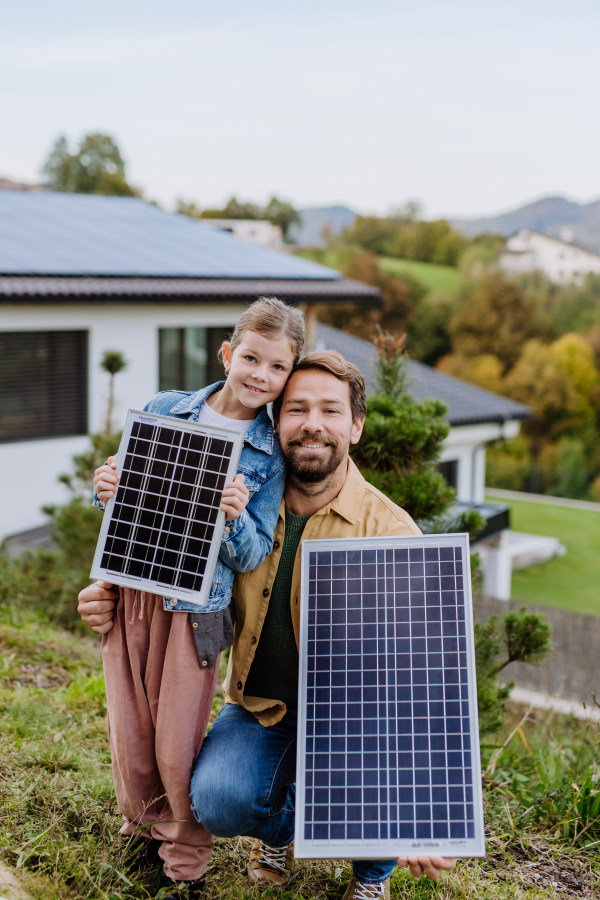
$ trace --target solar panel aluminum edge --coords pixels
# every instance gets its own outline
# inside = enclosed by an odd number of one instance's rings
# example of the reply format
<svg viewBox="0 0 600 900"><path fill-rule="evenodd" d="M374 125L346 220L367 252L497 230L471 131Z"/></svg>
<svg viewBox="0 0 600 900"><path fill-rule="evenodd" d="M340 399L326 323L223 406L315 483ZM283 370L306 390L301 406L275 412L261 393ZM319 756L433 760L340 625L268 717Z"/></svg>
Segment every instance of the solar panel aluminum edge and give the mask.
<svg viewBox="0 0 600 900"><path fill-rule="evenodd" d="M201 607L206 605L218 556L225 518L225 514L218 509L208 550L200 590L192 590L145 577L139 577L112 570L101 565L114 512L120 496L118 491L116 496L110 499L106 506L91 571L90 577L103 580L120 586L146 591L195 604ZM226 470L220 474L225 475L224 484L229 483L236 475L244 437L242 433L222 428L202 425L191 421L129 409L117 457L117 474L122 475L133 428L137 423L184 433L225 440L233 445ZM120 481L119 490L123 487Z"/></svg>
<svg viewBox="0 0 600 900"><path fill-rule="evenodd" d="M391 859L406 855L485 856L469 545L466 533L401 537L304 540L302 546L295 852L297 858ZM366 570L350 569L349 554L358 552L362 561L369 550L379 566L382 555L402 559L411 556L434 559L445 560L462 558L462 584L456 580L452 613L452 591L439 584L440 608L428 607L436 592L426 593L402 582L365 584ZM458 656L425 661L425 668L418 671L414 635L451 635L455 619ZM381 636L406 634L406 627L391 622L407 621L411 639L408 667L400 660L395 643L393 664L386 644L384 665L381 660ZM360 667L358 674L348 667L356 663L357 646L350 646L350 631L332 630L336 621L350 623L352 606L354 620L361 623ZM318 576L311 579L311 567L321 557L331 566L331 588ZM336 565L346 565L346 586L335 587L334 558ZM356 712L356 687L350 695L350 682L362 686L360 719L351 721ZM367 646L367 618L375 623L378 645ZM331 624L331 646L324 640L322 653L316 648L319 638L328 638L328 613ZM369 703L365 694L367 679L376 689L375 700ZM337 646L333 638L347 635L348 643ZM316 603L318 584L325 602ZM345 709L341 715L338 701L344 697ZM419 696L428 706L416 709ZM413 705L399 702L411 697ZM389 700L396 704L391 715ZM369 674L366 666L378 666Z"/></svg>

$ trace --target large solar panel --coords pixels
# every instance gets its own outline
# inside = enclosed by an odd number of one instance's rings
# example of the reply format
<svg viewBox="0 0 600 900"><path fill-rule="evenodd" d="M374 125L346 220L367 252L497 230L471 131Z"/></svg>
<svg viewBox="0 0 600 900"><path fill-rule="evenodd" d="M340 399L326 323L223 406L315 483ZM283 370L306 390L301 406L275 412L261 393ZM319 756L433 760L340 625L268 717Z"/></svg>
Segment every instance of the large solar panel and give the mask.
<svg viewBox="0 0 600 900"><path fill-rule="evenodd" d="M450 535L303 541L302 552L299 705L295 854L299 858L389 858L414 854L481 856L485 854L478 730L468 535Z"/></svg>
<svg viewBox="0 0 600 900"><path fill-rule="evenodd" d="M190 421L130 410L119 449L117 471L121 477L116 495L107 505L90 576L120 585L160 594L204 606L207 602L223 530L224 514L219 510L223 487L235 477L243 441L243 434L225 429L205 426Z"/></svg>

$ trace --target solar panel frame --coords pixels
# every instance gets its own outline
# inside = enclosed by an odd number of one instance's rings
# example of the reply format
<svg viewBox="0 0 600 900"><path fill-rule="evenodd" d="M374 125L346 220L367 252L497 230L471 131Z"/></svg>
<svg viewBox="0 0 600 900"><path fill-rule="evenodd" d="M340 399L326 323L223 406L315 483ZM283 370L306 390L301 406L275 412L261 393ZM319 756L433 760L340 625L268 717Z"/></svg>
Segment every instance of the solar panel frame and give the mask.
<svg viewBox="0 0 600 900"><path fill-rule="evenodd" d="M430 854L460 857L480 857L485 855L483 808L480 761L473 619L471 588L469 538L468 534L448 534L401 537L306 540L302 542L299 662L298 729L296 786L295 853L297 858L389 859L401 856ZM423 563L437 548L441 579L443 555L462 560L462 583L454 581L456 636L465 640L457 640L458 662L440 659L436 669L429 665L429 654L418 662L426 668L418 670L412 664L413 645L412 610L425 605L424 584L411 593L408 583L376 581L365 593L361 579L364 575L349 571L350 562L337 560L337 564L346 568L346 583L360 585L352 595L339 582L338 593L334 593L333 561L324 565L331 567L331 589L322 589L323 603L317 603L319 578L311 579L311 565L315 565L319 553L379 551L388 552L422 550ZM361 655L362 676L366 671L365 625L360 625L362 645L349 648L350 632L339 630L341 635L346 634L347 645L334 646L334 610L338 611L339 621L351 621L348 611L353 607L363 613L369 603L375 608L374 623L385 626L386 666L380 664L379 644L375 647L373 663L377 665L374 678L378 694L375 703L381 703L381 687L385 688L384 695L385 713L382 717L380 705L377 717L365 717L366 693L361 694L360 726L349 724L357 709L349 709L351 695L347 691L352 680L359 684L358 676L350 676L348 663L357 652ZM447 721L448 711L443 713L443 733L436 735L436 745L442 738L448 753L444 761L446 785L439 779L438 793L447 790L445 808L447 835L433 817L440 814L434 811L433 787L436 783L432 772L441 772L433 766L432 726L433 712L430 697L436 692L428 677L414 676L415 671L438 672L442 669L443 696L448 710L446 695L456 691L455 686L446 685L446 673L451 663L453 671L465 672L465 676L459 675L457 681L460 700L460 723L461 765L455 769L456 761L450 758L450 745L458 742L456 735L446 744L449 729L457 727ZM415 685L421 694L425 681L427 702L422 713L427 724L425 731L422 719L415 722L415 705L408 707L400 721L400 689L397 683L401 678L404 682L403 690L415 702ZM411 659L401 671L398 661L397 634L406 634L406 625L402 631L396 623L403 618L409 623ZM385 725L392 720L404 723L406 737L414 742L414 755L400 765L400 729L395 733ZM372 771L366 766L365 719L376 723L373 763L378 765ZM443 633L442 620L451 621L451 613L442 613L442 589L445 593L444 601L450 610L451 588L447 582L443 588L441 580L437 589L440 596L439 633ZM460 834L460 824L450 824L450 819L460 813L459 804L451 806L451 787L455 797L463 789L463 816L465 836ZM317 710L318 671L322 670L323 693L322 702L329 704L329 719L318 719L325 712ZM333 686L337 681L344 704L344 721L339 718L339 703L335 712L332 706L334 702ZM403 822L401 790L414 797L404 809L412 805L412 819ZM349 736L351 729L355 736L362 739L359 750L362 755L351 760ZM378 837L365 837L366 815L376 822ZM421 784L431 787L430 799L426 801L427 787L419 789L426 794L418 811L417 787ZM417 763L415 734L427 749ZM423 818L426 827L417 829L418 818L429 804L429 819ZM394 665L388 666L390 652L388 638L394 636ZM429 613L422 614L424 636L430 629ZM364 791L355 797L350 793L354 781ZM321 623L327 624L327 618L332 625L329 633L326 628L319 634L317 630ZM378 789L371 798L367 793L367 783ZM320 656L316 645L320 635L323 639L323 649ZM358 814L360 828L350 828L350 820L356 820ZM390 697L395 701L394 714L390 716ZM317 748L319 729L324 737L319 738L324 746ZM408 613L398 613L401 604L399 597ZM440 729L440 719L436 718L433 729ZM377 640L381 640L382 630L377 626ZM379 673L383 670L386 674L382 685ZM330 685L330 700L327 700L327 680ZM392 805L395 810L395 830L393 826ZM391 671L395 676L392 683L388 676ZM320 835L315 837L318 819ZM414 825L412 836L409 829L411 821ZM326 679L328 658L330 676ZM387 819L380 816L387 808ZM392 618L387 615L392 610L396 611ZM455 774L462 771L462 781ZM395 747L394 755L386 752ZM445 805L439 804L435 809L443 809ZM431 834L426 836L428 822ZM384 622L379 621L382 609ZM390 759L396 760L394 766L390 765ZM367 803L373 804L366 812ZM380 750L385 746L385 756ZM318 751L322 754L317 762Z"/></svg>
<svg viewBox="0 0 600 900"><path fill-rule="evenodd" d="M121 476L117 493L106 505L90 576L121 586L163 595L202 607L207 604L225 522L225 515L219 508L223 487L236 476L244 438L244 433L167 416L129 409L117 457L117 473ZM111 552L114 560L123 560L122 569L132 568L142 571L141 575L111 568ZM168 578L175 578L180 584L168 583ZM143 436L153 429L151 439Z"/></svg>

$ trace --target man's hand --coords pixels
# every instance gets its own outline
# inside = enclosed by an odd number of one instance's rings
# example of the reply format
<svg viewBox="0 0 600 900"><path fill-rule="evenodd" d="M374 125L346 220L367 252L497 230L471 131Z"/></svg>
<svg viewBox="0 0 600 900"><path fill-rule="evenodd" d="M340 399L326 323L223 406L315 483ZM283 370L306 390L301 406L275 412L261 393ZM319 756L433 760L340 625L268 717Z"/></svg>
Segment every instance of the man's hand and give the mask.
<svg viewBox="0 0 600 900"><path fill-rule="evenodd" d="M95 470L94 484L97 496L102 502L106 502L112 498L116 493L118 483L120 476L116 473L117 461L116 457L111 456L104 465Z"/></svg>
<svg viewBox="0 0 600 900"><path fill-rule="evenodd" d="M226 520L230 521L235 519L241 514L248 504L250 495L248 489L244 483L245 479L243 474L237 474L234 480L224 487L220 509L225 512Z"/></svg>
<svg viewBox="0 0 600 900"><path fill-rule="evenodd" d="M438 880L443 869L447 871L454 869L457 859L434 856L411 856L404 858L398 858L398 865L401 867L406 867L410 868L411 874L418 879L424 874L431 880Z"/></svg>
<svg viewBox="0 0 600 900"><path fill-rule="evenodd" d="M108 582L99 581L81 591L79 595L78 611L87 627L99 634L106 634L113 626L113 620L114 610L118 597L117 589Z"/></svg>

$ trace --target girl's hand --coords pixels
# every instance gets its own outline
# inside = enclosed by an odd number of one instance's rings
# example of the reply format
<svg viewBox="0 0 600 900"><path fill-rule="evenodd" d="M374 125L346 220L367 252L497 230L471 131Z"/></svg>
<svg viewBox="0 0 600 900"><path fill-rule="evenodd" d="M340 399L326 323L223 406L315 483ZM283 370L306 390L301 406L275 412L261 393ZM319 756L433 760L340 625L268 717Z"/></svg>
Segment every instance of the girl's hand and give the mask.
<svg viewBox="0 0 600 900"><path fill-rule="evenodd" d="M228 521L236 519L243 511L246 507L248 503L250 495L248 490L244 483L245 479L242 474L237 474L234 480L224 488L220 508L225 514Z"/></svg>
<svg viewBox="0 0 600 900"><path fill-rule="evenodd" d="M112 498L116 493L118 483L120 476L116 473L117 461L116 457L109 457L107 463L95 470L94 484L97 496L102 502L106 502Z"/></svg>
<svg viewBox="0 0 600 900"><path fill-rule="evenodd" d="M437 880L443 870L450 871L456 866L456 859L448 857L430 856L411 856L404 858L398 858L398 865L401 867L408 867L415 878L420 878L424 873L430 880Z"/></svg>

